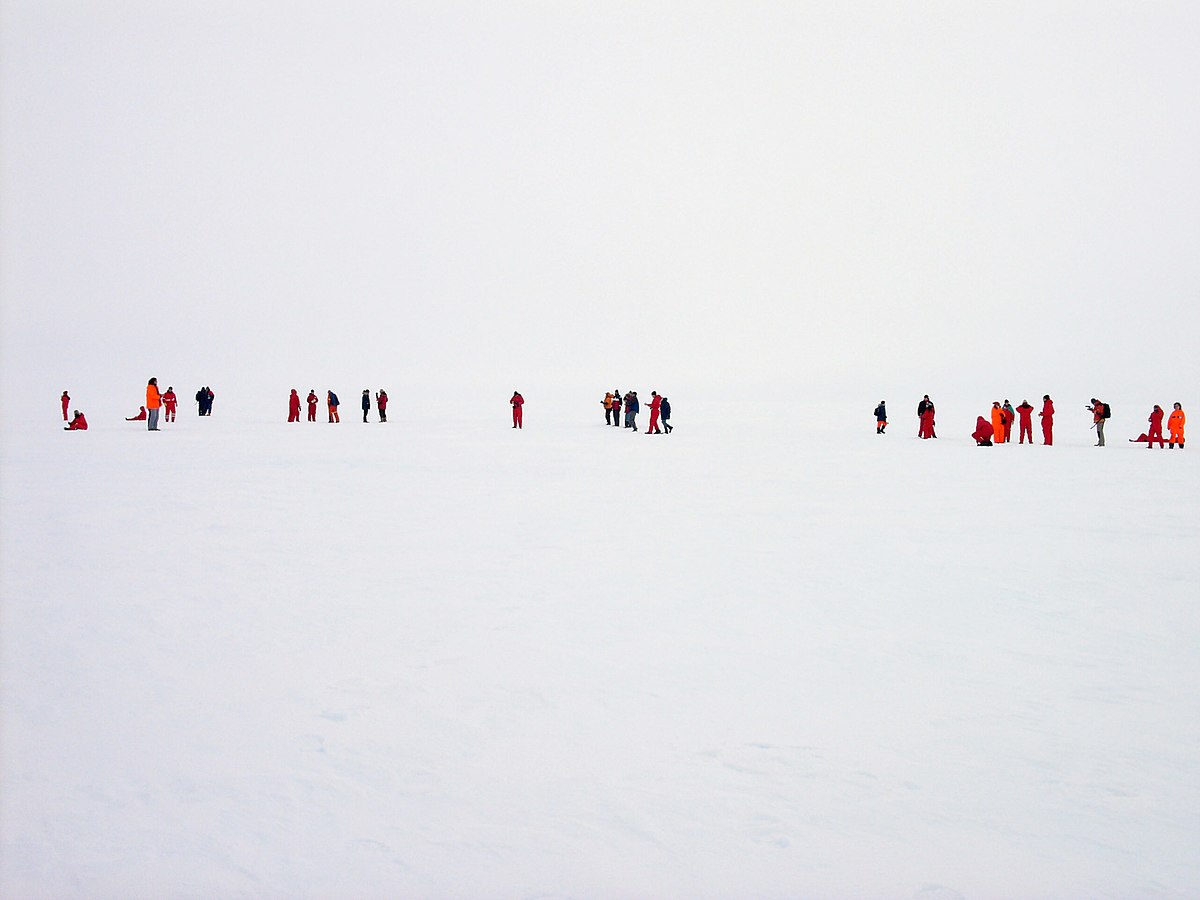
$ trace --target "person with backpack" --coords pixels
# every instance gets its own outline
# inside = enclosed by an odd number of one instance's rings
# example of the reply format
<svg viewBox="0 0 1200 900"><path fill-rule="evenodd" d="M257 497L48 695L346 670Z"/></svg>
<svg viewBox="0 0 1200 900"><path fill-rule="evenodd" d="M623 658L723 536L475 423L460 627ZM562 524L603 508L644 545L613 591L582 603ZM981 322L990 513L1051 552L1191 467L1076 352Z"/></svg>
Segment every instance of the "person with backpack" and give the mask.
<svg viewBox="0 0 1200 900"><path fill-rule="evenodd" d="M1173 403L1173 410L1168 418L1169 444L1169 449L1174 449L1176 442L1182 450L1184 446L1184 432L1186 417L1179 402Z"/></svg>
<svg viewBox="0 0 1200 900"><path fill-rule="evenodd" d="M887 417L885 401L881 400L874 412L877 424L877 434L884 434L887 423Z"/></svg>
<svg viewBox="0 0 1200 900"><path fill-rule="evenodd" d="M1022 404L1015 409L1019 417L1019 443L1024 444L1027 435L1031 445L1033 444L1032 435L1032 423L1031 418L1034 407L1025 400L1023 400Z"/></svg>
<svg viewBox="0 0 1200 900"><path fill-rule="evenodd" d="M1093 413L1094 424L1098 437L1097 447L1105 447L1104 430L1106 420L1110 418L1111 412L1109 405L1095 398L1091 398L1091 405L1086 408Z"/></svg>
<svg viewBox="0 0 1200 900"><path fill-rule="evenodd" d="M1054 406L1049 394L1043 396L1043 408L1039 415L1042 420L1043 444L1048 446L1053 444L1053 428Z"/></svg>

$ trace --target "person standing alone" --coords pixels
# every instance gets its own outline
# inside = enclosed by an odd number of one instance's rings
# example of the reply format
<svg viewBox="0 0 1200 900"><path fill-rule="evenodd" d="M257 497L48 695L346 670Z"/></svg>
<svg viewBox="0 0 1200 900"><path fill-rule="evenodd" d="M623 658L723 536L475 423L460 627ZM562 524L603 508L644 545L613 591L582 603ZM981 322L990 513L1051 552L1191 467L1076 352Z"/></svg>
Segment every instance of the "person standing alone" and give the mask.
<svg viewBox="0 0 1200 900"><path fill-rule="evenodd" d="M158 425L159 416L162 405L162 396L159 391L156 378L150 378L146 390L146 406L148 413L148 430L159 430Z"/></svg>
<svg viewBox="0 0 1200 900"><path fill-rule="evenodd" d="M510 401L512 408L513 429L523 429L523 408L524 400L522 396L518 391L515 391Z"/></svg>
<svg viewBox="0 0 1200 900"><path fill-rule="evenodd" d="M1048 394L1043 397L1043 408L1039 415L1042 420L1043 444L1049 446L1053 444L1053 428L1054 406L1050 396Z"/></svg>
<svg viewBox="0 0 1200 900"><path fill-rule="evenodd" d="M1179 401L1173 404L1173 410L1168 418L1169 444L1169 449L1174 449L1176 443L1179 444L1180 449L1184 449L1184 431L1186 418Z"/></svg>
<svg viewBox="0 0 1200 900"><path fill-rule="evenodd" d="M884 434L887 423L887 417L885 401L881 400L874 412L877 424L877 434Z"/></svg>
<svg viewBox="0 0 1200 900"><path fill-rule="evenodd" d="M387 422L386 412L388 396L384 389L380 389L376 394L376 403L381 423Z"/></svg>

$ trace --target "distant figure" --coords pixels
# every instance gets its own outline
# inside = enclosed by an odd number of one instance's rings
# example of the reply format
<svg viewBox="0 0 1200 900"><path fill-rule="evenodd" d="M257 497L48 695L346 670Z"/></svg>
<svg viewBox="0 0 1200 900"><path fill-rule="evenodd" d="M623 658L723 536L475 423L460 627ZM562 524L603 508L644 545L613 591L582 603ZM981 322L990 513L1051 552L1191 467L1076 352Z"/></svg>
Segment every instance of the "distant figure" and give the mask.
<svg viewBox="0 0 1200 900"><path fill-rule="evenodd" d="M513 428L523 429L523 408L524 400L522 396L519 392L515 391L510 401L512 408Z"/></svg>
<svg viewBox="0 0 1200 900"><path fill-rule="evenodd" d="M601 402L605 412L605 424L607 425L612 424L613 408L613 402L614 396L612 392L607 392Z"/></svg>
<svg viewBox="0 0 1200 900"><path fill-rule="evenodd" d="M338 412L338 408L340 402L336 394L331 390L327 392L327 401L328 419L329 423L340 423L340 417Z"/></svg>
<svg viewBox="0 0 1200 900"><path fill-rule="evenodd" d="M1043 396L1043 408L1039 415L1042 419L1043 444L1048 446L1053 444L1053 428L1054 406L1049 394Z"/></svg>
<svg viewBox="0 0 1200 900"><path fill-rule="evenodd" d="M661 420L665 433L669 434L673 431L673 427L669 422L671 415L671 406L667 397L663 396L661 400L660 414Z"/></svg>
<svg viewBox="0 0 1200 900"><path fill-rule="evenodd" d="M877 434L884 434L887 423L887 417L885 401L881 400L874 412L877 425Z"/></svg>
<svg viewBox="0 0 1200 900"><path fill-rule="evenodd" d="M1031 445L1033 444L1032 433L1032 423L1031 419L1034 407L1025 400L1023 400L1022 404L1015 409L1019 417L1019 443L1024 444L1027 435Z"/></svg>
<svg viewBox="0 0 1200 900"><path fill-rule="evenodd" d="M88 424L83 414L79 410L74 410L72 418L64 430L88 430Z"/></svg>
<svg viewBox="0 0 1200 900"><path fill-rule="evenodd" d="M172 386L168 386L168 390L162 396L164 415L164 421L173 423L176 419L176 414L178 398L174 391Z"/></svg>
<svg viewBox="0 0 1200 900"><path fill-rule="evenodd" d="M636 417L640 410L640 404L636 391L630 391L626 396L625 402L626 408L626 416L628 423L628 427L637 433Z"/></svg>
<svg viewBox="0 0 1200 900"><path fill-rule="evenodd" d="M156 378L150 378L146 390L146 407L148 411L148 416L147 423L149 431L159 430L158 425L159 415L162 404L161 394L158 389Z"/></svg>
<svg viewBox="0 0 1200 900"><path fill-rule="evenodd" d="M919 422L919 426L918 437L924 437L924 416L927 409L933 405L927 393L917 405L917 414Z"/></svg>
<svg viewBox="0 0 1200 900"><path fill-rule="evenodd" d="M1173 404L1173 410L1168 418L1169 444L1169 449L1174 449L1177 442L1181 450L1184 448L1184 433L1186 418L1179 401Z"/></svg>
<svg viewBox="0 0 1200 900"><path fill-rule="evenodd" d="M387 421L386 411L388 400L388 395L384 389L380 389L376 395L376 402L381 424Z"/></svg>
<svg viewBox="0 0 1200 900"><path fill-rule="evenodd" d="M369 412L371 408L371 398L369 389L364 389L362 393L361 405L363 416L363 423L367 423Z"/></svg>
<svg viewBox="0 0 1200 900"><path fill-rule="evenodd" d="M1106 421L1111 416L1109 404L1100 401L1096 398L1091 398L1091 405L1086 408L1093 413L1094 424L1093 425L1097 432L1098 438L1097 447L1105 447L1104 429Z"/></svg>
<svg viewBox="0 0 1200 900"><path fill-rule="evenodd" d="M1005 427L1004 442L1007 443L1011 442L1011 433L1013 429L1013 424L1017 418L1015 410L1008 399L1006 398L1003 404L1002 408L1005 414Z"/></svg>
<svg viewBox="0 0 1200 900"><path fill-rule="evenodd" d="M661 434L662 432L659 428L659 420L661 405L661 400L655 391L651 392L652 399L649 405L650 417L646 434Z"/></svg>
<svg viewBox="0 0 1200 900"><path fill-rule="evenodd" d="M1165 413L1159 405L1155 404L1148 419L1150 427L1148 433L1148 449L1152 448L1152 444L1155 440L1159 441L1160 449L1166 448L1162 430L1163 422Z"/></svg>
<svg viewBox="0 0 1200 900"><path fill-rule="evenodd" d="M991 413L991 422L994 433L994 441L998 444L1004 442L1005 432L1005 415L1004 411L1000 405L999 401L994 401Z"/></svg>
<svg viewBox="0 0 1200 900"><path fill-rule="evenodd" d="M921 418L921 423L918 437L925 439L929 439L936 438L935 427L935 415L936 411L933 403L926 400Z"/></svg>
<svg viewBox="0 0 1200 900"><path fill-rule="evenodd" d="M127 417L125 421L147 421L148 417L146 407L141 405L139 413L132 417Z"/></svg>
<svg viewBox="0 0 1200 900"><path fill-rule="evenodd" d="M70 399L68 392L64 391L61 397L61 401L63 420L68 422L68 410Z"/></svg>
<svg viewBox="0 0 1200 900"><path fill-rule="evenodd" d="M300 422L301 403L297 389L291 389L289 399L288 423Z"/></svg>
<svg viewBox="0 0 1200 900"><path fill-rule="evenodd" d="M306 398L308 407L308 421L312 422L316 422L316 415L319 399L314 387Z"/></svg>
<svg viewBox="0 0 1200 900"><path fill-rule="evenodd" d="M614 389L612 394L613 398L612 403L612 419L611 424L615 427L619 426L620 422L622 406L622 396L619 389Z"/></svg>
<svg viewBox="0 0 1200 900"><path fill-rule="evenodd" d="M978 446L993 446L992 438L994 435L994 427L982 416L978 416L976 430L971 436L976 442Z"/></svg>
<svg viewBox="0 0 1200 900"><path fill-rule="evenodd" d="M208 386L205 386L196 392L195 398L198 405L198 416L211 416L213 400L215 396Z"/></svg>

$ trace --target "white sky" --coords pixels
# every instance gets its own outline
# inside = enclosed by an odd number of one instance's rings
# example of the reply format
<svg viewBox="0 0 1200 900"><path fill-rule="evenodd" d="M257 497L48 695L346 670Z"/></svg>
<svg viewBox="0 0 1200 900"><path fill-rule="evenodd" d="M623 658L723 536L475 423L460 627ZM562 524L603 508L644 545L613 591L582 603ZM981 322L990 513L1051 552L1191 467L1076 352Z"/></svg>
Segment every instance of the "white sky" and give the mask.
<svg viewBox="0 0 1200 900"><path fill-rule="evenodd" d="M545 385L773 384L806 392L854 379L873 395L906 378L936 393L953 381L1021 378L1034 395L1072 378L1101 392L1136 383L1194 395L1200 372L1192 346L1200 318L1200 4L1193 2L463 3L2 0L0 238L5 392L40 393L128 385L136 398L151 373L191 394L200 383L257 385L270 393L335 383L351 402L364 385L444 384L533 393Z"/></svg>

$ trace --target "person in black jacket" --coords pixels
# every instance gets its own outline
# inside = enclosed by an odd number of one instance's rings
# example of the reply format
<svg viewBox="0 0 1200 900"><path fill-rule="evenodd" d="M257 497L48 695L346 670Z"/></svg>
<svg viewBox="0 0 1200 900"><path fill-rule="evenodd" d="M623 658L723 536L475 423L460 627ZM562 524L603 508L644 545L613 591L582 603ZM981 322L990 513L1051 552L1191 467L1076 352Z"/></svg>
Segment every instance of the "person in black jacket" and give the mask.
<svg viewBox="0 0 1200 900"><path fill-rule="evenodd" d="M660 406L660 420L666 434L670 434L673 429L669 422L671 414L671 407L667 397L662 396Z"/></svg>
<svg viewBox="0 0 1200 900"><path fill-rule="evenodd" d="M885 401L881 400L874 412L877 422L877 434L884 434L887 423L887 417Z"/></svg>
<svg viewBox="0 0 1200 900"><path fill-rule="evenodd" d="M363 422L368 423L368 416L371 406L371 401L369 389L364 389L362 393L361 405L363 414Z"/></svg>

